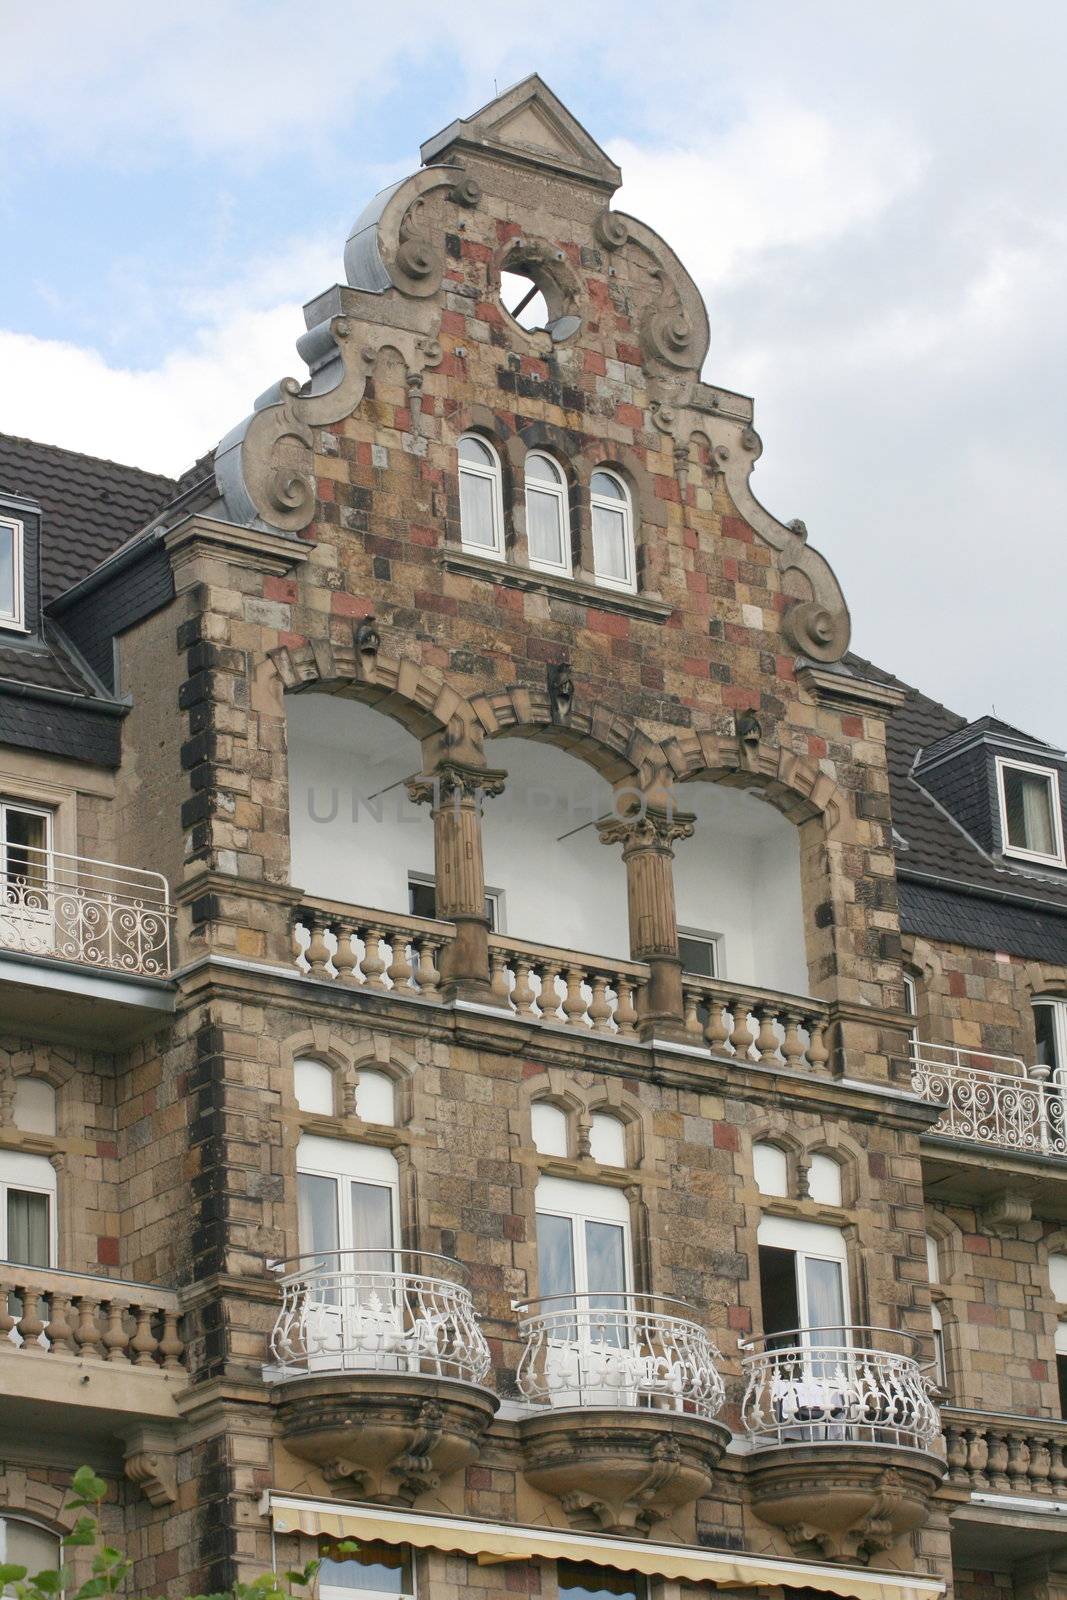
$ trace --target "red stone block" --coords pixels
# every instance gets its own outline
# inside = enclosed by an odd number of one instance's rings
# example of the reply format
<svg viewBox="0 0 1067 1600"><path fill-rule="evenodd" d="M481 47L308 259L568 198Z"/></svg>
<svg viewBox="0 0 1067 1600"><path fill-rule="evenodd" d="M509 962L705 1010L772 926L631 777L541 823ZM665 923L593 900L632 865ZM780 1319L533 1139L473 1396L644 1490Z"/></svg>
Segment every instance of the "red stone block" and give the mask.
<svg viewBox="0 0 1067 1600"><path fill-rule="evenodd" d="M117 1237L109 1236L97 1238L97 1260L98 1264L109 1266L118 1266L120 1261L119 1248L119 1241Z"/></svg>
<svg viewBox="0 0 1067 1600"><path fill-rule="evenodd" d="M639 408L627 402L621 402L616 406L615 419L620 425L638 430L642 429L644 425L644 414Z"/></svg>
<svg viewBox="0 0 1067 1600"><path fill-rule="evenodd" d="M713 1127L713 1140L716 1148L735 1150L739 1149L740 1140L738 1130L733 1124L724 1122L714 1122Z"/></svg>
<svg viewBox="0 0 1067 1600"><path fill-rule="evenodd" d="M297 585L294 580L270 575L266 575L263 581L263 595L265 599L286 603L295 603L298 597L297 592Z"/></svg>
<svg viewBox="0 0 1067 1600"><path fill-rule="evenodd" d="M629 637L630 622L627 617L614 613L601 612L591 609L588 615L587 624L590 631L607 635L617 638Z"/></svg>

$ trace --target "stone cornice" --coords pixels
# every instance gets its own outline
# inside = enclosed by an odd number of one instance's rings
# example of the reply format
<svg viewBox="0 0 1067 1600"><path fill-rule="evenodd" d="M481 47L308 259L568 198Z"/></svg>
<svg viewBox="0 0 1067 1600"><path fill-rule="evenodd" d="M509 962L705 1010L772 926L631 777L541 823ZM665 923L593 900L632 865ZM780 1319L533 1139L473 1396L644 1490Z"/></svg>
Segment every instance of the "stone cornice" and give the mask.
<svg viewBox="0 0 1067 1600"><path fill-rule="evenodd" d="M842 710L885 717L891 715L907 698L905 690L871 680L854 678L812 663L805 663L797 668L797 681L820 703L833 705Z"/></svg>
<svg viewBox="0 0 1067 1600"><path fill-rule="evenodd" d="M185 568L197 560L205 558L279 577L309 558L311 551L311 544L297 537L262 528L249 527L194 514L183 520L164 535L163 542L171 561L177 589L185 587L181 580Z"/></svg>

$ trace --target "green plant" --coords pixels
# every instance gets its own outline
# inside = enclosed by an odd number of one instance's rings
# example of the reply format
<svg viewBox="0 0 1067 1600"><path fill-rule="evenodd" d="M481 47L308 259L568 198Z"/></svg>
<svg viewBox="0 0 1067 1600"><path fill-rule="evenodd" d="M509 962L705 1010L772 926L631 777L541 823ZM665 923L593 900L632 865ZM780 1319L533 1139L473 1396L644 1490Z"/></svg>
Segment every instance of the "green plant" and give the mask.
<svg viewBox="0 0 1067 1600"><path fill-rule="evenodd" d="M74 1574L69 1566L44 1570L30 1577L25 1566L0 1562L0 1591L19 1600L94 1600L120 1592L134 1564L123 1552L103 1543L99 1522L99 1509L108 1487L88 1466L81 1466L72 1478L72 1496L65 1509L80 1511L74 1529L62 1539L63 1549L93 1548L89 1577L74 1587ZM247 1583L235 1583L232 1590L218 1594L190 1596L185 1600L294 1600L293 1590L308 1588L321 1565L316 1559L300 1570L265 1573ZM341 1550L356 1548L348 1544L337 1547Z"/></svg>

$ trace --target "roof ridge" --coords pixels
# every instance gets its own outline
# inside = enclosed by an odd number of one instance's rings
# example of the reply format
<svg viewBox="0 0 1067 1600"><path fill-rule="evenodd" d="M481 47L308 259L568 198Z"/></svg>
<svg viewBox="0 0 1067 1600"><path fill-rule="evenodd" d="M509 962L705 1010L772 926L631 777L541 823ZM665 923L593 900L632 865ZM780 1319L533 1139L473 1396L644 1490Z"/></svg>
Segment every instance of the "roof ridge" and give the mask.
<svg viewBox="0 0 1067 1600"><path fill-rule="evenodd" d="M108 457L100 456L20 435L13 435L0 431L0 440L7 440L15 444L30 446L37 450L43 450L122 471L135 473L144 478L150 478L172 487L178 482L178 478L160 473L126 462L120 462Z"/></svg>

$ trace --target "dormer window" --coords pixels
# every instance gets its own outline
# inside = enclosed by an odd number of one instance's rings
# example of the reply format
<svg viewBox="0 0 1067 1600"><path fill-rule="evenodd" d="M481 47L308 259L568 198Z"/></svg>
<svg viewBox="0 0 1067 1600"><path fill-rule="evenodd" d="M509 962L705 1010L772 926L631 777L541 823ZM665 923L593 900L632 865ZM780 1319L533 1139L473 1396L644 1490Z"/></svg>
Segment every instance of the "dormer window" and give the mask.
<svg viewBox="0 0 1067 1600"><path fill-rule="evenodd" d="M1045 768L998 757L997 762L1003 849L1005 854L1035 863L1061 867L1065 866L1058 773Z"/></svg>
<svg viewBox="0 0 1067 1600"><path fill-rule="evenodd" d="M23 559L24 529L21 521L6 516L0 518L0 628L24 629L24 612Z"/></svg>

